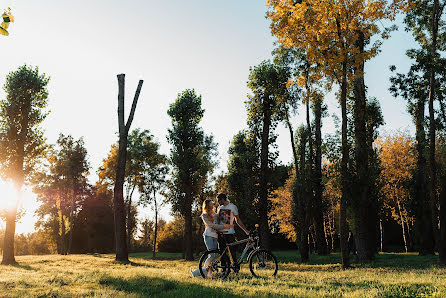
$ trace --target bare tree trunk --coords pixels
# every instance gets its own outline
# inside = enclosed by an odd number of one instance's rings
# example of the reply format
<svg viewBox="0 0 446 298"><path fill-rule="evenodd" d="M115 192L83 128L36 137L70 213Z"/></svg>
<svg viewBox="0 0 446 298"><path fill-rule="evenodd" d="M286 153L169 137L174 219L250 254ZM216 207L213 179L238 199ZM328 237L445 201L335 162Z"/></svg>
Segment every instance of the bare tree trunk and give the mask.
<svg viewBox="0 0 446 298"><path fill-rule="evenodd" d="M341 257L342 269L350 268L350 264L348 242L347 210L348 191L349 193L348 180L348 173L349 151L347 136L347 107L346 103L347 95L347 59L345 56L342 66L341 97L340 99L341 103L342 123L342 149L341 172L341 181L342 195L340 201L340 211L339 215L340 227L340 243Z"/></svg>
<svg viewBox="0 0 446 298"><path fill-rule="evenodd" d="M71 201L70 220L70 228L69 241L68 250L68 254L71 254L72 244L73 234L73 230L74 212L74 208L76 192L74 183L73 182L72 195Z"/></svg>
<svg viewBox="0 0 446 298"><path fill-rule="evenodd" d="M369 160L367 144L366 115L366 105L364 79L364 64L362 61L355 69L355 80L354 85L355 103L354 107L355 119L355 145L356 143L355 153L357 169L357 184L355 189L358 193L356 197L356 201L353 204L355 211L355 237L357 252L357 257L360 262L368 262L374 259L374 251L369 240L372 236L369 229L370 225L369 221L372 220L370 212L372 204L369 197L370 193L369 176ZM357 48L361 54L364 49L364 36L362 32L358 30Z"/></svg>
<svg viewBox="0 0 446 298"><path fill-rule="evenodd" d="M16 216L17 212L18 204L21 199L21 190L22 186L15 184L16 198L16 202L12 208L7 212L6 221L6 227L4 236L2 265L12 265L17 264L14 254L14 241L16 222Z"/></svg>
<svg viewBox="0 0 446 298"><path fill-rule="evenodd" d="M155 259L156 255L157 234L158 226L158 209L156 197L156 191L154 189L154 201L155 209L154 207L155 215L155 219L154 234L153 249L153 253L152 258Z"/></svg>
<svg viewBox="0 0 446 298"><path fill-rule="evenodd" d="M131 243L132 233L132 228L134 224L133 221L133 217L132 219L131 214L132 198L135 188L136 187L132 185L131 187L131 191L129 192L127 196L127 200L126 200L128 204L127 207L127 216L126 214L127 220L127 246L129 251L132 251L132 246L131 248L132 242Z"/></svg>
<svg viewBox="0 0 446 298"><path fill-rule="evenodd" d="M400 203L398 200L397 203L398 209L400 216L402 230L402 234L405 247L405 251L407 254L408 250L408 246L406 238L405 224L405 220L403 216L401 208Z"/></svg>
<svg viewBox="0 0 446 298"><path fill-rule="evenodd" d="M118 78L119 91L118 98L118 111L119 133L119 141L118 158L114 191L114 214L116 249L116 261L124 262L128 262L128 250L126 240L126 221L123 191L123 186L125 178L125 168L127 153L127 142L128 134L133 118L143 81L140 80L134 97L130 114L126 124L124 121L124 100L125 78L125 74L121 74L117 76Z"/></svg>
<svg viewBox="0 0 446 298"><path fill-rule="evenodd" d="M298 216L298 243L299 251L301 258L301 262L305 263L309 261L308 231L308 218L307 213L308 206L307 202L308 200L304 183L305 178L305 150L307 142L305 132L300 137L300 176L297 181L299 188L298 187L299 192L296 193L298 206L297 210Z"/></svg>
<svg viewBox="0 0 446 298"><path fill-rule="evenodd" d="M268 166L269 148L269 137L271 121L271 112L269 108L266 103L264 103L263 112L263 123L261 140L260 167L260 177L258 210L259 214L259 222L260 234L261 246L266 249L269 249L269 237L268 214L268 186L269 170Z"/></svg>
<svg viewBox="0 0 446 298"><path fill-rule="evenodd" d="M381 217L379 221L380 231L380 252L383 252L383 231L382 220Z"/></svg>
<svg viewBox="0 0 446 298"><path fill-rule="evenodd" d="M192 229L192 202L193 200L190 192L188 190L186 193L184 216L185 218L185 232L184 236L185 246L185 259L188 260L194 260L193 256Z"/></svg>
<svg viewBox="0 0 446 298"><path fill-rule="evenodd" d="M314 208L315 228L317 248L317 253L320 255L328 255L328 247L327 238L324 232L324 226L325 226L323 214L322 201L323 186L322 183L322 149L321 151L322 143L321 129L322 123L322 99L315 99L314 105L315 125L315 166L314 177L315 181L314 202Z"/></svg>

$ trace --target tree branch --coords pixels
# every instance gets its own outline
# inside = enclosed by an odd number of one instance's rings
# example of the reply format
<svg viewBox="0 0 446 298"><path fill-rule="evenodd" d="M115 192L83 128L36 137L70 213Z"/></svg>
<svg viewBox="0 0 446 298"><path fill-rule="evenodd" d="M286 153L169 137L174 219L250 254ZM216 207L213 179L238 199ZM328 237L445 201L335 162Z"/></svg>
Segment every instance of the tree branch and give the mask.
<svg viewBox="0 0 446 298"><path fill-rule="evenodd" d="M143 80L140 80L138 84L137 90L136 90L132 105L128 120L126 126L125 125L126 132L128 132L134 117L134 112L135 114L136 107L140 93L143 84Z"/></svg>

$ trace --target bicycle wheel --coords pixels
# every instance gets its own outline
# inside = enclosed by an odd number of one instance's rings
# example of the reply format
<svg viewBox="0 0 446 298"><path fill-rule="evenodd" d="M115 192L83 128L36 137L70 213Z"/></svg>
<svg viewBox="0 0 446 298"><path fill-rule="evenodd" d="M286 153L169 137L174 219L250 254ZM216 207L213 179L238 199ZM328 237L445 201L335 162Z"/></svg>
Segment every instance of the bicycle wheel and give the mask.
<svg viewBox="0 0 446 298"><path fill-rule="evenodd" d="M259 249L255 251L250 255L249 264L250 270L253 276L260 277L267 277L276 276L278 269L278 263L276 258L270 251L263 249Z"/></svg>
<svg viewBox="0 0 446 298"><path fill-rule="evenodd" d="M201 257L199 263L199 269L200 273L203 278L226 278L230 271L230 263L228 258L226 254L221 255L219 250L212 250L210 251L206 251Z"/></svg>

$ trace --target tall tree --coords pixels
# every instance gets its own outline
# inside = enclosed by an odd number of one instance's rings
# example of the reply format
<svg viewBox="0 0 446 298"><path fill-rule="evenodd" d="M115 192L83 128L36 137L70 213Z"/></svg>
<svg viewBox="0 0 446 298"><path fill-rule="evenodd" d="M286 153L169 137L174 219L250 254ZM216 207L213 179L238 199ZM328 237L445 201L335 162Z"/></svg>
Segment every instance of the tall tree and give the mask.
<svg viewBox="0 0 446 298"><path fill-rule="evenodd" d="M255 143L256 142L255 138L246 131L240 131L232 139L228 152L228 171L226 175L228 190L228 198L238 207L240 215L245 225L250 226L254 226L258 220L258 215L255 208L255 202L258 192L258 175L259 167L257 149ZM218 191L223 192L223 189L218 189Z"/></svg>
<svg viewBox="0 0 446 298"><path fill-rule="evenodd" d="M192 233L192 208L193 204L199 196L208 181L208 176L216 164L211 160L215 154L215 146L212 136L206 136L199 125L202 119L204 112L201 106L201 96L197 95L194 90L189 89L179 93L174 103L170 104L169 108L167 112L172 121L172 128L168 130L168 142L172 145L170 159L170 163L173 167L172 180L169 186L169 192L168 196L173 206L174 212L180 213L184 218L185 222L184 231L184 250L186 260L193 260Z"/></svg>
<svg viewBox="0 0 446 298"><path fill-rule="evenodd" d="M300 1L278 0L270 0L266 3L269 7L268 16L272 21L271 30L284 46L303 49L309 62L321 65L324 75L331 81L336 81L340 86L340 99L342 118L342 149L343 155L341 171L343 186L340 215L342 268L350 267L346 246L346 203L348 195L348 156L349 150L347 140L347 113L346 102L348 91L348 85L353 82L351 72L354 68L358 85L361 104L364 108L365 96L361 90L365 89L361 82L363 75L361 71L363 63L376 55L381 43L379 39L367 49L360 50L362 46L361 40L369 41L372 36L379 32L378 22L383 19L393 20L400 3L395 2L388 5L386 1L367 1L361 0L349 1L341 0L337 1L309 0ZM360 260L368 261L367 250L360 249L366 245L359 245L358 255ZM388 30L384 30L383 38L388 37ZM361 155L365 154L366 150L362 150ZM359 237L365 241L367 237ZM365 129L358 129L358 133ZM365 162L361 161L363 166L365 167ZM360 138L363 145L363 138ZM365 194L361 197L366 198Z"/></svg>
<svg viewBox="0 0 446 298"><path fill-rule="evenodd" d="M118 98L118 113L119 135L119 141L118 158L116 170L116 176L113 199L115 227L116 253L116 261L124 262L128 262L128 251L126 237L126 221L123 188L125 177L125 171L127 156L127 151L128 135L131 124L133 120L136 107L142 86L143 82L141 79L136 90L131 109L127 122L124 119L124 103L125 81L125 74L120 74L117 76L119 89Z"/></svg>
<svg viewBox="0 0 446 298"><path fill-rule="evenodd" d="M403 239L406 253L410 248L410 236L411 222L414 220L409 208L410 196L409 184L412 179L413 170L416 164L416 160L412 150L412 139L406 134L398 132L383 138L379 138L376 143L380 151L379 155L381 163L382 170L380 174L381 188L381 192L384 199L384 208L389 210L392 217L401 225Z"/></svg>
<svg viewBox="0 0 446 298"><path fill-rule="evenodd" d="M432 227L435 239L438 241L438 226L436 218L438 214L437 207L437 174L436 159L435 155L436 151L435 147L436 143L436 123L434 105L434 101L439 98L436 92L437 79L439 70L439 61L440 57L438 51L444 50L446 45L443 37L446 28L444 23L441 19L446 1L435 0L431 1L423 0L415 3L413 8L407 14L405 20L407 27L412 33L416 41L420 44L421 48L413 51L418 56L423 55L428 59L424 61L425 72L428 77L428 97L427 97L429 116L429 142L428 173L429 179L428 183L429 191L429 199L432 215Z"/></svg>
<svg viewBox="0 0 446 298"><path fill-rule="evenodd" d="M12 207L8 212L6 219L6 228L4 242L2 264L12 264L16 263L14 256L14 239L17 208L20 201L22 188L25 183L33 172L37 161L43 155L45 148L45 139L42 131L40 125L48 114L44 109L46 108L48 95L47 86L49 79L45 74L39 74L38 67L34 68L24 65L7 75L4 87L6 94L6 99L0 101L0 168L1 174L4 178L12 180L15 186L17 197Z"/></svg>
<svg viewBox="0 0 446 298"><path fill-rule="evenodd" d="M410 50L406 54L415 61L411 66L407 74L402 74L398 73L394 76L390 78L391 84L390 91L396 97L401 97L407 101L408 112L412 115L416 131L416 165L413 176L413 191L412 209L416 211L415 231L418 239L418 250L420 255L433 254L435 245L433 227L433 217L426 176L427 172L426 158L425 107L428 96L429 74L426 67L428 57L422 51ZM395 66L391 66L392 71L396 70Z"/></svg>
<svg viewBox="0 0 446 298"><path fill-rule="evenodd" d="M255 134L259 136L260 144L260 160L258 209L261 241L263 246L269 248L268 203L268 183L271 170L269 166L270 151L269 146L274 143L275 137L274 132L279 120L279 101L287 96L287 86L289 75L288 69L274 64L267 60L255 67L251 68L248 82L248 86L251 90L253 94L248 96L246 103L248 118L248 124Z"/></svg>

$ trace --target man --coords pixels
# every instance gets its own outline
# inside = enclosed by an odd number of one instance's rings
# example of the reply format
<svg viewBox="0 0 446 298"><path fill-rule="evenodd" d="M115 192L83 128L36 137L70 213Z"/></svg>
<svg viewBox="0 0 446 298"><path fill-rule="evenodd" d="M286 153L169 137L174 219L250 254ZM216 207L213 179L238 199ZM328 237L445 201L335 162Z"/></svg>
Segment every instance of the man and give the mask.
<svg viewBox="0 0 446 298"><path fill-rule="evenodd" d="M234 219L239 227L244 231L246 235L250 235L239 216L238 208L228 200L226 194L220 192L217 196L217 201L219 205L217 209L217 213L219 217L219 224L226 224L233 225ZM227 229L221 230L223 234L224 239L226 243L230 243L235 242L235 232L234 228ZM231 247L231 254L235 263L237 261L235 247Z"/></svg>

